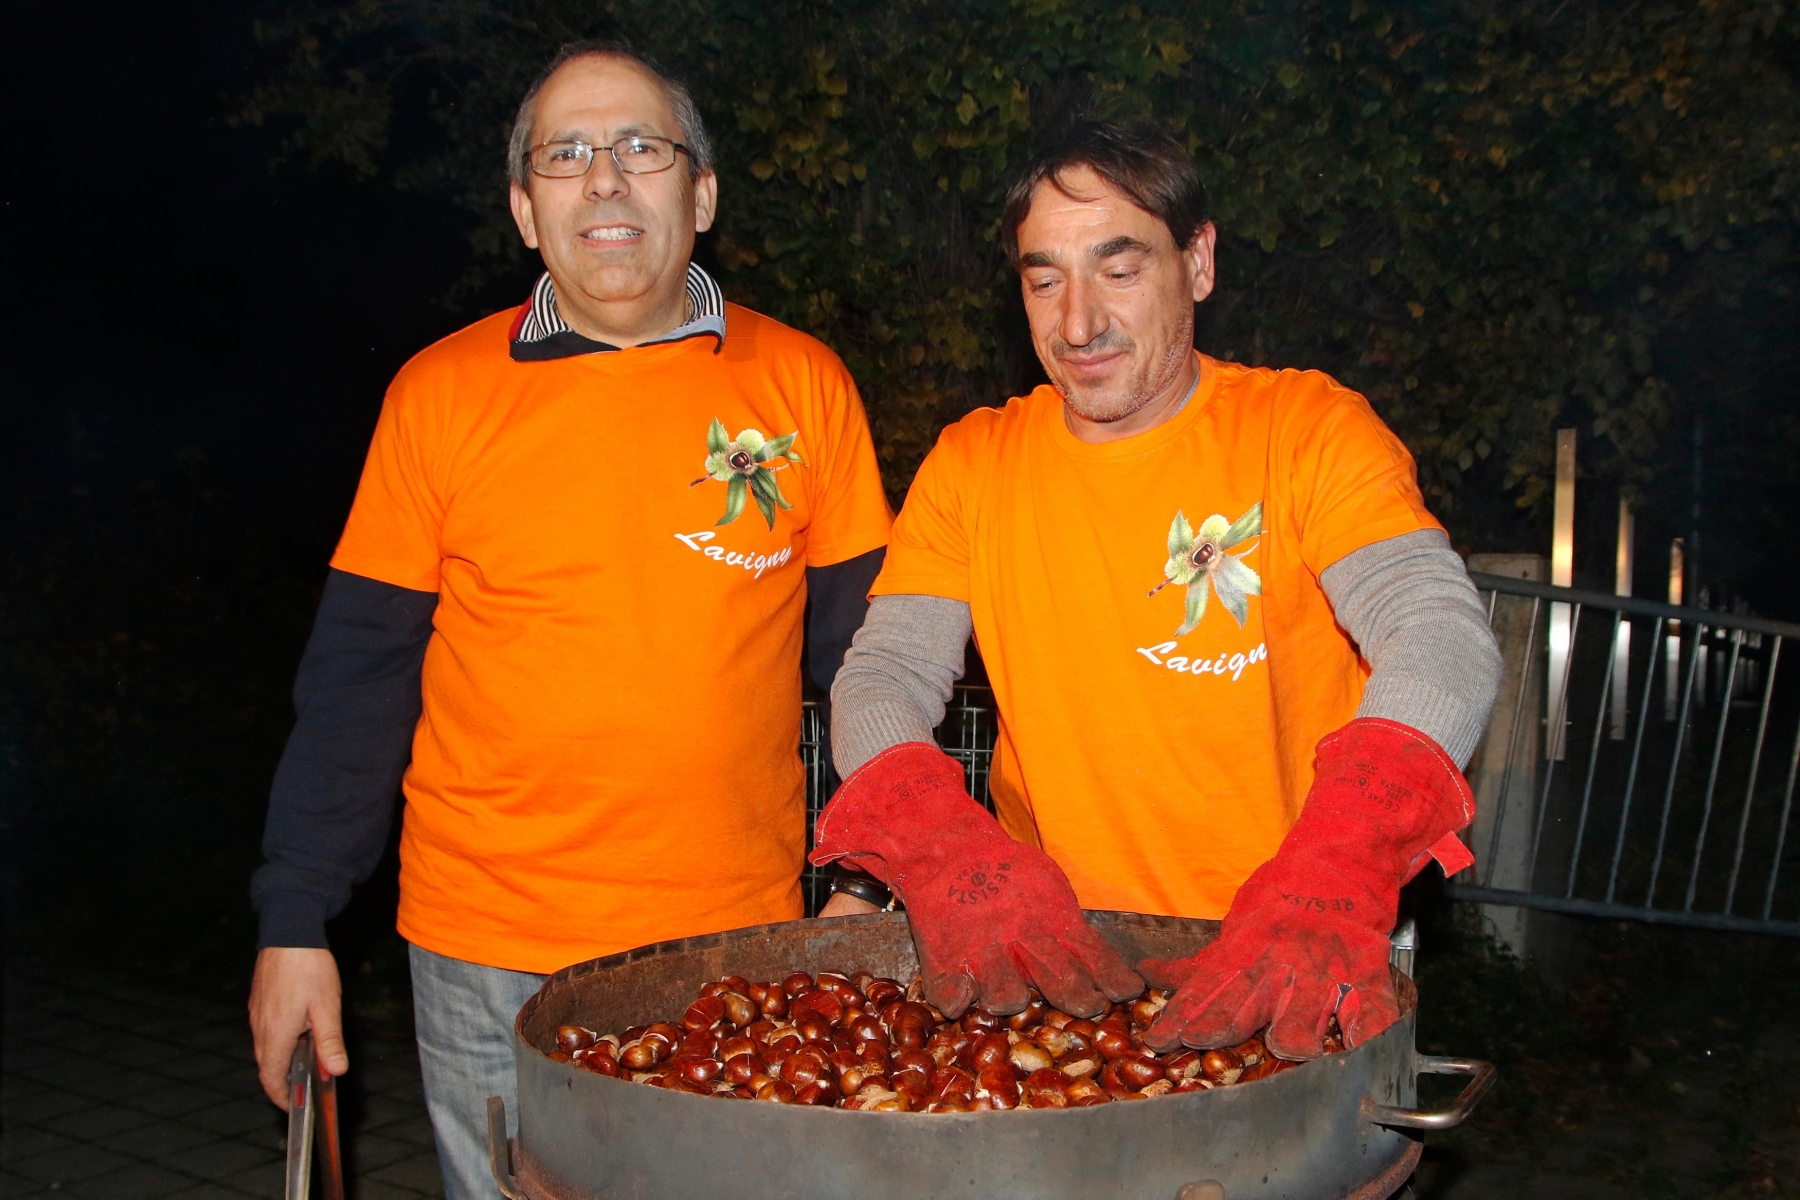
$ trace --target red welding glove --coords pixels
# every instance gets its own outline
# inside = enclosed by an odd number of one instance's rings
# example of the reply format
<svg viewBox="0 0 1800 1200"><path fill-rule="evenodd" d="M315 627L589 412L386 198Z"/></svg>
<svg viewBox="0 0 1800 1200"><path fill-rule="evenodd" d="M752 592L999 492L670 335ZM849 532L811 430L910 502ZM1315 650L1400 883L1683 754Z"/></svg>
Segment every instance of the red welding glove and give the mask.
<svg viewBox="0 0 1800 1200"><path fill-rule="evenodd" d="M1475 800L1451 758L1428 736L1399 722L1363 717L1322 739L1316 748L1315 781L1299 817L1273 858L1254 871L1235 896L1217 939L1188 959L1144 962L1139 968L1154 985L1179 989L1145 1038L1157 1050L1235 1045L1268 1027L1265 1041L1273 1054L1290 1060L1319 1057L1330 1016L1336 1015L1347 1046L1360 1044L1386 1030L1400 1015L1388 967L1400 888L1434 856L1450 875L1474 861L1454 834L1472 821Z"/></svg>
<svg viewBox="0 0 1800 1200"><path fill-rule="evenodd" d="M1001 1016L1021 1011L1028 1004L1027 983L1034 984L1050 1004L1076 1015L1093 1015L1105 1008L1105 999L1125 1000L1142 992L1143 980L1086 923L1068 878L1045 852L1010 838L965 788L962 768L933 744L914 742L893 746L865 763L844 782L819 818L811 863L822 865L840 859L883 880L906 905L928 1001L953 1018L975 1002Z"/></svg>

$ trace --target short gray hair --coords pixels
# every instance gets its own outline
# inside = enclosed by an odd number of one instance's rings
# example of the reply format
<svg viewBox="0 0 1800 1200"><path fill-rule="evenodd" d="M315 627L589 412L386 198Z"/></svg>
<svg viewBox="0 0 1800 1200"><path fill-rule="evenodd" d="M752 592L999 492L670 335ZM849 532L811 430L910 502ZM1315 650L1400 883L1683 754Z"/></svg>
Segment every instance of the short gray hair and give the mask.
<svg viewBox="0 0 1800 1200"><path fill-rule="evenodd" d="M682 143L688 150L691 178L713 170L712 147L700 114L685 84L662 68L659 64L622 43L595 39L563 44L530 86L519 106L508 144L508 178L524 188L530 175L526 157L532 148L531 139L537 97L552 75L565 64L576 59L590 57L617 57L636 63L654 75L662 86L678 124Z"/></svg>

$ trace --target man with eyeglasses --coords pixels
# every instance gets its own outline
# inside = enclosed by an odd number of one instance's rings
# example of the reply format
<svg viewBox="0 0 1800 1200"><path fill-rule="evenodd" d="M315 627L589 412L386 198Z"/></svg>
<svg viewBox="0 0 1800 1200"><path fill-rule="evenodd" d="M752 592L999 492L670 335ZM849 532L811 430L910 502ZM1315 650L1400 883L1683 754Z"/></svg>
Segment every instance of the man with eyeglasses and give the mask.
<svg viewBox="0 0 1800 1200"><path fill-rule="evenodd" d="M805 787L798 752L803 631L813 678L829 689L881 563L890 521L863 409L843 364L818 341L725 300L691 258L695 237L712 223L718 193L706 133L687 91L646 60L611 44L566 46L524 97L509 145L510 203L521 236L547 268L522 307L481 320L415 356L390 387L295 687L298 721L276 774L254 893L262 928L250 1009L262 1083L280 1105L285 1065L300 1032L312 1029L326 1070L345 1072L338 973L323 928L382 856L397 785L405 794L398 929L410 944L419 1055L447 1193L454 1200L494 1195L485 1149L485 1097L514 1095L513 1017L550 970L640 944L800 916Z"/></svg>

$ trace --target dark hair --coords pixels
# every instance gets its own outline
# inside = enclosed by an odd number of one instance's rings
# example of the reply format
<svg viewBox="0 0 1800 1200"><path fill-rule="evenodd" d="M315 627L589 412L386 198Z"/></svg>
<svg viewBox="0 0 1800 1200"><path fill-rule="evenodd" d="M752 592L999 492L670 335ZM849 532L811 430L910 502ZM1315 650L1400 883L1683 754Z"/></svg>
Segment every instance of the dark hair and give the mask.
<svg viewBox="0 0 1800 1200"><path fill-rule="evenodd" d="M530 148L531 131L535 120L535 103L544 85L560 67L573 60L586 57L615 57L635 62L655 76L663 87L680 130L682 143L687 147L691 176L695 177L712 169L713 161L710 141L697 108L685 84L670 74L654 61L620 42L592 39L563 44L531 84L519 106L508 144L508 178L524 187L530 174L524 159Z"/></svg>
<svg viewBox="0 0 1800 1200"><path fill-rule="evenodd" d="M1085 118L1062 127L1043 141L1006 197L999 234L1001 246L1010 264L1017 270L1019 257L1017 231L1029 212L1035 187L1046 181L1069 195L1061 179L1065 172L1085 165L1139 206L1164 222L1177 246L1184 249L1192 244L1200 227L1209 219L1206 190L1191 156L1180 143L1163 131L1145 123L1117 123Z"/></svg>

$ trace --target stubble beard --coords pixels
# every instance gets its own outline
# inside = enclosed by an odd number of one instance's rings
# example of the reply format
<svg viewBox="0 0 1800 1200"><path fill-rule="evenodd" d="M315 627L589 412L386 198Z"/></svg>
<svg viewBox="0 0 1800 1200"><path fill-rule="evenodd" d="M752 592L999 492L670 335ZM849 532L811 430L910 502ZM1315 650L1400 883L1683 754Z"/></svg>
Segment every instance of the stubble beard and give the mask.
<svg viewBox="0 0 1800 1200"><path fill-rule="evenodd" d="M1067 406L1085 420L1098 424L1111 424L1125 419L1140 411L1174 384L1181 374L1192 352L1193 334L1193 318L1190 311L1181 322L1181 327L1158 363L1141 375L1124 380L1122 389L1090 390L1084 391L1054 377L1052 381ZM1071 347L1059 342L1055 349L1059 353ZM1126 346L1135 349L1135 343L1126 337Z"/></svg>

